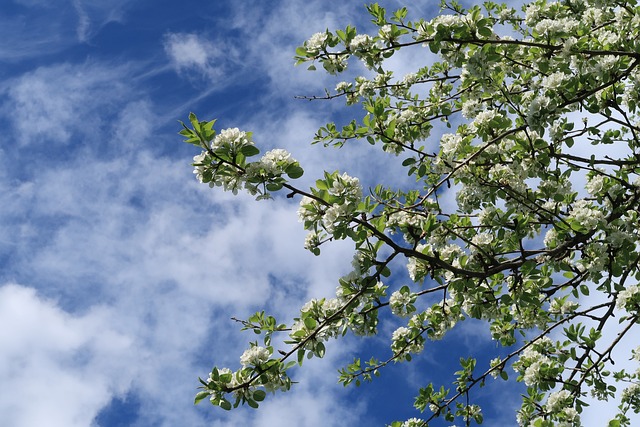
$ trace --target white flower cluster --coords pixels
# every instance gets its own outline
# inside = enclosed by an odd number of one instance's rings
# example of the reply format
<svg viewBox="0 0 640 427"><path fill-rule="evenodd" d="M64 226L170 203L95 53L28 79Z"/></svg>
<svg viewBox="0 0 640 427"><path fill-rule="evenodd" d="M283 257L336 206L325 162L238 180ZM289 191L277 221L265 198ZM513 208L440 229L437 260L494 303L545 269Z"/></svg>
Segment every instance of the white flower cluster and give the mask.
<svg viewBox="0 0 640 427"><path fill-rule="evenodd" d="M454 157L459 152L462 147L463 142L463 138L458 134L447 133L442 135L441 140L441 149L442 153L445 158L450 158Z"/></svg>
<svg viewBox="0 0 640 427"><path fill-rule="evenodd" d="M203 151L202 153L193 157L194 168L193 172L196 176L197 180L201 183L203 183L203 175L208 165L205 163L207 155L207 152Z"/></svg>
<svg viewBox="0 0 640 427"><path fill-rule="evenodd" d="M523 375L524 383L528 386L537 386L541 381L550 376L548 373L545 377L545 370L554 371L563 369L558 364L556 360L546 356L554 349L554 345L550 338L545 336L540 339L534 344L526 348L520 356L518 361L513 364L513 369Z"/></svg>
<svg viewBox="0 0 640 427"><path fill-rule="evenodd" d="M321 50L323 47L327 39L327 32L319 32L312 35L304 44L308 50Z"/></svg>
<svg viewBox="0 0 640 427"><path fill-rule="evenodd" d="M463 102L461 112L463 116L468 119L473 119L481 110L482 104L476 99L468 99Z"/></svg>
<svg viewBox="0 0 640 427"><path fill-rule="evenodd" d="M423 327L428 323L428 334L430 339L434 340L438 340L444 337L445 333L454 327L459 321L464 320L464 316L460 313L456 314L452 309L456 304L453 298L449 298L437 303L427 309L420 315L414 315L408 324Z"/></svg>
<svg viewBox="0 0 640 427"><path fill-rule="evenodd" d="M553 314L563 314L572 313L575 309L579 307L579 305L577 302L568 300L563 298L554 298L550 304L549 312Z"/></svg>
<svg viewBox="0 0 640 427"><path fill-rule="evenodd" d="M343 204L334 204L327 209L322 219L322 224L325 230L330 233L334 233L337 227L342 224L349 216L352 211L351 205Z"/></svg>
<svg viewBox="0 0 640 427"><path fill-rule="evenodd" d="M252 346L244 352L240 358L241 365L244 367L253 366L258 366L264 363L269 360L271 353L267 348L262 347L255 345L257 346Z"/></svg>
<svg viewBox="0 0 640 427"><path fill-rule="evenodd" d="M407 420L401 424L401 427L422 427L426 425L424 421L420 419L414 417Z"/></svg>
<svg viewBox="0 0 640 427"><path fill-rule="evenodd" d="M227 129L223 129L218 135L217 134L211 144L212 151L223 146L227 146L233 149L239 149L245 146L254 144L250 136L247 132L241 131L237 128L231 128Z"/></svg>
<svg viewBox="0 0 640 427"><path fill-rule="evenodd" d="M534 129L545 126L549 117L548 111L553 110L553 104L552 99L544 95L539 95L530 100L527 112L527 123Z"/></svg>
<svg viewBox="0 0 640 427"><path fill-rule="evenodd" d="M283 149L275 149L265 153L259 161L248 164L246 168L246 179L249 180L255 178L265 179L280 176L284 173L286 167L293 163L296 163L296 160L292 158L290 153Z"/></svg>
<svg viewBox="0 0 640 427"><path fill-rule="evenodd" d="M408 327L400 327L394 331L392 335L392 343L391 347L394 352L399 353L410 353L419 354L424 348L424 338L418 334L414 336L414 333Z"/></svg>
<svg viewBox="0 0 640 427"><path fill-rule="evenodd" d="M342 175L338 175L334 178L332 186L327 190L329 194L340 200L327 208L316 200L306 196L302 198L298 212L298 216L301 221L309 224L308 228L314 229L320 222L325 230L330 233L334 233L337 227L343 225L350 220L362 197L362 189L358 179L343 173Z"/></svg>
<svg viewBox="0 0 640 427"><path fill-rule="evenodd" d="M305 238L304 244L304 248L308 250L312 250L316 248L320 245L320 236L317 232L311 231L313 232L309 232Z"/></svg>
<svg viewBox="0 0 640 427"><path fill-rule="evenodd" d="M633 301L638 299L633 297L640 293L640 287L637 285L632 285L619 292L617 296L616 307L619 309L627 309L625 310L635 309L636 312L638 308L638 301ZM636 303L633 306L632 303Z"/></svg>
<svg viewBox="0 0 640 427"><path fill-rule="evenodd" d="M307 302L301 309L301 317L296 320L289 335L296 341L300 341L314 334L315 336L307 341L304 348L314 353L319 345L323 342L338 336L344 323L342 317L324 325L320 325L339 311L343 306L343 302L338 298L319 300L313 299ZM309 316L315 320L316 326L312 328L302 319Z"/></svg>
<svg viewBox="0 0 640 427"><path fill-rule="evenodd" d="M349 43L349 49L352 51L365 50L369 48L373 43L372 37L366 34L359 34L354 37Z"/></svg>
<svg viewBox="0 0 640 427"><path fill-rule="evenodd" d="M355 77L356 87L356 93L362 97L367 97L375 95L376 85L374 81L369 80L361 76Z"/></svg>
<svg viewBox="0 0 640 427"><path fill-rule="evenodd" d="M570 33L574 31L579 25L579 21L574 19L564 17L566 18L554 19L543 19L538 22L537 23L534 28L537 33L541 35L550 36L554 36L560 33Z"/></svg>
<svg viewBox="0 0 640 427"><path fill-rule="evenodd" d="M477 114L474 119L470 125L471 132L473 132L477 129L479 130L483 129L487 129L488 125L489 125L490 121L500 115L496 110L484 110Z"/></svg>
<svg viewBox="0 0 640 427"><path fill-rule="evenodd" d="M561 86L567 77L567 75L562 72L555 72L547 76L542 79L541 84L542 87L548 90L557 88Z"/></svg>
<svg viewBox="0 0 640 427"><path fill-rule="evenodd" d="M640 401L640 384L634 383L625 388L622 392L622 402L629 403L632 408L637 408Z"/></svg>
<svg viewBox="0 0 640 427"><path fill-rule="evenodd" d="M232 165L220 163L213 157L213 161L208 151L204 151L193 158L194 172L199 182L205 182L205 175L210 174L206 180L210 187L222 186L225 191L231 191L235 194L244 187L251 195L258 192L256 185L247 182L253 178L273 176L281 173L285 165L283 161L280 165L275 164L284 159L288 162L295 162L285 150L274 150L265 155L260 162L249 163L245 171ZM213 140L210 147L212 152L222 152L226 155L234 156L241 152L243 148L254 145L250 133L241 131L237 128L229 128L221 131ZM281 171L276 172L276 165Z"/></svg>
<svg viewBox="0 0 640 427"><path fill-rule="evenodd" d="M343 81L337 84L335 88L335 91L339 93L342 93L350 91L353 85L349 82Z"/></svg>
<svg viewBox="0 0 640 427"><path fill-rule="evenodd" d="M471 247L472 251L476 249L475 246L476 247L485 248L488 246L492 243L494 238L492 234L487 232L482 232L474 235L471 241L471 242L475 247Z"/></svg>
<svg viewBox="0 0 640 427"><path fill-rule="evenodd" d="M598 224L604 220L604 216L602 212L594 207L589 201L582 199L575 202L569 214L569 218L575 220L575 222L581 225L588 230L594 229Z"/></svg>
<svg viewBox="0 0 640 427"><path fill-rule="evenodd" d="M314 223L318 221L322 218L323 211L323 207L317 200L312 198L308 196L303 196L300 202L298 212L297 210L298 217L300 222L309 222Z"/></svg>
<svg viewBox="0 0 640 427"><path fill-rule="evenodd" d="M328 190L330 194L339 197L344 198L346 202L359 202L362 197L362 188L358 178L349 176L346 172L341 175L338 175L334 181L332 187Z"/></svg>
<svg viewBox="0 0 640 427"><path fill-rule="evenodd" d="M391 294L389 302L392 313L398 316L405 317L412 313L410 312L416 311L412 304L415 302L416 296L414 295L407 288L400 290L396 291Z"/></svg>
<svg viewBox="0 0 640 427"><path fill-rule="evenodd" d="M407 264L408 273L411 279L416 282L423 278L426 273L427 273L425 263L419 259L415 257L409 257ZM416 251L429 255L433 255L430 245L420 244L416 246Z"/></svg>
<svg viewBox="0 0 640 427"><path fill-rule="evenodd" d="M465 18L464 16L448 14L444 14L436 17L431 21L432 26L437 29L439 27L445 28L450 27L454 27L460 24L465 24Z"/></svg>
<svg viewBox="0 0 640 427"><path fill-rule="evenodd" d="M384 40L388 42L394 41L394 37L392 35L392 27L390 24L386 24L380 28L379 33L380 37Z"/></svg>
<svg viewBox="0 0 640 427"><path fill-rule="evenodd" d="M545 405L546 410L551 413L555 413L559 412L572 404L572 395L570 391L564 389L552 393L548 396L547 401Z"/></svg>
<svg viewBox="0 0 640 427"><path fill-rule="evenodd" d="M387 222L387 227L390 229L392 234L394 231L394 227L398 227L404 229L411 227L417 230L421 229L425 222L425 218L424 216L414 212L408 212L404 210L400 210L389 215ZM410 237L410 236L405 235L405 238Z"/></svg>
<svg viewBox="0 0 640 427"><path fill-rule="evenodd" d="M500 357L496 357L490 361L490 367L495 369L491 371L490 375L494 378L497 378L500 374L502 370L503 366L502 367L500 366L504 363Z"/></svg>
<svg viewBox="0 0 640 427"><path fill-rule="evenodd" d="M604 176L599 174L588 177L586 186L585 187L589 194L596 195L602 191L604 184Z"/></svg>
<svg viewBox="0 0 640 427"><path fill-rule="evenodd" d="M289 164L287 163L296 162L291 157L290 153L283 149L276 149L266 152L260 161L263 165L267 165L269 168L276 169L280 165L284 163Z"/></svg>

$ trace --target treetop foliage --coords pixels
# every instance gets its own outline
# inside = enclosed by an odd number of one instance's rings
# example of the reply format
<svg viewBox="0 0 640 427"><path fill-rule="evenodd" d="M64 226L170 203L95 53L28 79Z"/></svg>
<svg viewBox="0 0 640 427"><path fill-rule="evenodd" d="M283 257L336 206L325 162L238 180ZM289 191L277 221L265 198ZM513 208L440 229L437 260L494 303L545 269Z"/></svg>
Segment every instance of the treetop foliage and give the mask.
<svg viewBox="0 0 640 427"><path fill-rule="evenodd" d="M362 105L363 114L342 127L330 122L318 130L314 142L339 146L363 139L396 157L416 183L410 191L381 185L363 192L359 179L340 172L326 172L310 190L296 187L295 179L303 175L302 165L280 148L261 155L250 133L236 129L214 130L215 121L201 121L193 114L180 134L203 151L194 158L195 175L203 183L235 192L242 190L266 200L279 191L300 200L299 217L308 234L304 247L319 256L322 247L342 238L354 241L354 271L338 280L336 296L307 302L293 320L283 324L261 311L241 323L262 336L262 342L253 342L241 357L239 369L214 368L202 384L195 402L205 399L227 410L244 403L256 408L269 392L291 389L291 369L308 357L324 357L326 341L349 334L377 335L382 321L405 319L392 335L388 354L356 360L339 370L339 381L345 385L370 381L390 362L411 362L431 341L440 339L458 323L468 318L484 319L493 339L506 350L483 367L474 358L462 359L454 384L426 384L418 390L415 405L424 417L394 422L393 426L426 426L438 417L467 424L482 423L483 412L474 399L486 381L521 381L528 387L515 417L521 426L579 426L586 397L614 402L619 409L609 426L629 426L628 412L640 412L640 372L616 368L614 358L640 360L640 347L629 354L615 352L620 343L637 333L640 305L639 271L640 125L637 113L640 83L640 10L635 1L570 0L551 2L540 0L525 5L521 11L491 1L466 9L454 2L443 2L441 13L433 19L409 20L406 7L390 13L375 3L366 7L377 30L365 34L353 27L314 34L296 50L295 62L333 74L343 73L352 61L361 61L372 75L342 82L319 99L343 99L348 105ZM386 61L399 51L413 50L426 59L424 66L407 75L396 75ZM284 348L271 345L274 335L285 336ZM397 259L406 259L406 269L397 270ZM452 210L442 200L456 198ZM409 276L411 285L396 278Z"/></svg>

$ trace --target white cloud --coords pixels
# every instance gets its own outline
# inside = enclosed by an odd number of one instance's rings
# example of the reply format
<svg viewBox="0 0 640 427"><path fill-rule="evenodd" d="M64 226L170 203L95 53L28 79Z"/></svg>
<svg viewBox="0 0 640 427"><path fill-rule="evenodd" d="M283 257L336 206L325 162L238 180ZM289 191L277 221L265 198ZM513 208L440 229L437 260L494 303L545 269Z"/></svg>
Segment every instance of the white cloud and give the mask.
<svg viewBox="0 0 640 427"><path fill-rule="evenodd" d="M194 34L168 34L165 44L165 48L170 57L178 68L186 68L193 67L203 69L207 67L210 59L210 55L208 51L212 50L212 45L207 41Z"/></svg>
<svg viewBox="0 0 640 427"><path fill-rule="evenodd" d="M108 402L111 395L122 391L129 385L127 352L131 350L133 343L128 337L111 328L112 314L103 307L97 307L82 316L73 316L57 308L54 302L41 299L34 290L16 285L11 284L0 287L0 323L5 326L0 331L0 373L4 392L0 393L0 411L4 424L16 427L30 427L36 425L45 425L55 427L80 427L87 426L100 408Z"/></svg>
<svg viewBox="0 0 640 427"><path fill-rule="evenodd" d="M202 34L190 33L166 33L163 44L165 51L169 58L173 67L178 73L191 79L198 78L204 78L209 81L215 80L219 84L218 79L229 78L225 74L225 70L228 70L227 65L234 60L234 48L224 45L220 40L215 44Z"/></svg>
<svg viewBox="0 0 640 427"><path fill-rule="evenodd" d="M124 67L106 67L102 65L88 63L80 66L65 64L39 68L6 83L3 90L7 97L1 108L13 125L18 141L25 145L35 143L67 143L74 134L89 136L100 130L105 113L113 109L113 101L119 101L125 94L125 85L121 83L127 73Z"/></svg>

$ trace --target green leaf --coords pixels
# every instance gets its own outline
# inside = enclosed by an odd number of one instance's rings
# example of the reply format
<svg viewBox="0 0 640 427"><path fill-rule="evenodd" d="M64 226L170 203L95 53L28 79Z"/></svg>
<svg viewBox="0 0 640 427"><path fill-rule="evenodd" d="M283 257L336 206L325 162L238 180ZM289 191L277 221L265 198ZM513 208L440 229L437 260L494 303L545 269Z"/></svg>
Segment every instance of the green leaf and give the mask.
<svg viewBox="0 0 640 427"><path fill-rule="evenodd" d="M269 191L279 191L282 187L283 186L282 183L274 182L270 183L269 182L266 186L266 189Z"/></svg>
<svg viewBox="0 0 640 427"><path fill-rule="evenodd" d="M266 395L265 391L261 390L256 390L253 394L253 396L254 400L260 402L264 400L266 396Z"/></svg>
<svg viewBox="0 0 640 427"><path fill-rule="evenodd" d="M316 344L315 353L318 357L323 358L325 354L326 349L323 343L318 343Z"/></svg>
<svg viewBox="0 0 640 427"><path fill-rule="evenodd" d="M198 131L200 130L200 125L198 120L196 116L193 112L190 112L189 115L189 120L195 130Z"/></svg>
<svg viewBox="0 0 640 427"><path fill-rule="evenodd" d="M305 325L306 328L310 330L315 330L315 329L317 326L317 321L313 318L309 316L306 316L303 321Z"/></svg>
<svg viewBox="0 0 640 427"><path fill-rule="evenodd" d="M257 155L260 151L259 150L256 146L252 145L244 145L240 150L240 151L245 157L249 157Z"/></svg>
<svg viewBox="0 0 640 427"><path fill-rule="evenodd" d="M202 392L197 393L195 397L194 404L197 404L206 398L210 396L210 393L206 391L202 391Z"/></svg>
<svg viewBox="0 0 640 427"><path fill-rule="evenodd" d="M493 32L491 28L483 26L482 27L478 27L477 30L478 34L484 37L488 37L492 36Z"/></svg>
<svg viewBox="0 0 640 427"><path fill-rule="evenodd" d="M288 166L285 170L285 172L291 179L295 179L299 178L304 174L304 170L299 166L297 164L293 163Z"/></svg>

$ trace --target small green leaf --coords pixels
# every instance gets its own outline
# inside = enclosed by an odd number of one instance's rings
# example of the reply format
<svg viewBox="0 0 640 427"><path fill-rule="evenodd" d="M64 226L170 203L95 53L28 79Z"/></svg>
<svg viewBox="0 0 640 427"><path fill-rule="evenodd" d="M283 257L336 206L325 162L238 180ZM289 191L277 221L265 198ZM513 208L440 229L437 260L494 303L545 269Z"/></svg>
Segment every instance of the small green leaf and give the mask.
<svg viewBox="0 0 640 427"><path fill-rule="evenodd" d="M304 170L299 166L297 164L293 163L288 166L285 170L285 172L291 179L295 179L299 178L304 174Z"/></svg>
<svg viewBox="0 0 640 427"><path fill-rule="evenodd" d="M274 182L267 184L266 187L268 191L277 191L281 189L282 187L282 183L272 183Z"/></svg>
<svg viewBox="0 0 640 427"><path fill-rule="evenodd" d="M266 396L266 395L265 391L261 390L257 390L253 393L253 397L255 401L260 402L264 400Z"/></svg>
<svg viewBox="0 0 640 427"><path fill-rule="evenodd" d="M245 157L249 157L257 155L260 152L258 148L253 145L244 145L240 150L240 151Z"/></svg>
<svg viewBox="0 0 640 427"><path fill-rule="evenodd" d="M204 391L197 393L195 397L194 404L198 404L198 403L206 398L210 395L209 392L205 391Z"/></svg>
<svg viewBox="0 0 640 427"><path fill-rule="evenodd" d="M315 329L317 325L317 321L311 317L305 317L304 320L305 327L310 330L314 330Z"/></svg>
<svg viewBox="0 0 640 427"><path fill-rule="evenodd" d="M484 37L488 37L492 36L493 32L490 27L486 27L482 26L484 27L478 27L477 30L478 34Z"/></svg>

